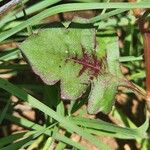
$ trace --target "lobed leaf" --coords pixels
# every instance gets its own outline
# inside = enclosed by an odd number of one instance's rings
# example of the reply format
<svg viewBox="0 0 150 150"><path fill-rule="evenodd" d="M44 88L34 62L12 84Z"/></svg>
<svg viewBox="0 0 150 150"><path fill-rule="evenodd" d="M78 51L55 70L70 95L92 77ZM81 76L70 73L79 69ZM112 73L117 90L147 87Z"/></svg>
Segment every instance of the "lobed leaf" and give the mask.
<svg viewBox="0 0 150 150"><path fill-rule="evenodd" d="M20 45L20 47L27 58L36 74L38 74L41 78L46 84L52 85L59 81L60 81L61 91L61 97L64 99L69 99L73 100L79 98L85 91L90 82L91 75L92 77L94 73L91 67L96 67L94 66L87 67L90 65L91 61L95 61L94 56L90 56L90 53L94 55L95 47L95 33L94 29L71 29L71 30L64 28L54 28L52 29L47 29L43 30L37 34L32 36ZM93 59L88 61L86 59Z"/></svg>
<svg viewBox="0 0 150 150"><path fill-rule="evenodd" d="M21 43L20 47L22 51L28 60L33 69L36 74L40 76L43 81L47 84L52 85L59 81L60 81L61 94L61 98L71 100L75 100L82 96L85 92L87 88L91 85L91 91L89 95L88 109L88 113L95 114L101 111L107 114L110 110L114 102L114 98L118 87L122 81L126 83L120 69L119 60L119 54L118 39L114 35L114 33L108 33L104 35L100 35L100 39L97 40L100 41L100 45L97 44L96 37L96 33L95 28L82 26L82 22L89 22L86 19L76 18L73 23L70 23L69 28L62 27L54 28L44 29L30 37L22 43Z"/></svg>

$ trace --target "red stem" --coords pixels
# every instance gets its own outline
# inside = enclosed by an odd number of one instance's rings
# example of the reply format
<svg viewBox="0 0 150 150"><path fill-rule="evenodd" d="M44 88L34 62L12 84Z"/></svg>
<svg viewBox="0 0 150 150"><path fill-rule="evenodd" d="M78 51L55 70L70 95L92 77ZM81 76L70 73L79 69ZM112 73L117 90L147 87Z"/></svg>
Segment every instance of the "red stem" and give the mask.
<svg viewBox="0 0 150 150"><path fill-rule="evenodd" d="M150 32L147 32L143 34L144 44L144 52L145 58L146 72L146 85L147 93L150 93Z"/></svg>

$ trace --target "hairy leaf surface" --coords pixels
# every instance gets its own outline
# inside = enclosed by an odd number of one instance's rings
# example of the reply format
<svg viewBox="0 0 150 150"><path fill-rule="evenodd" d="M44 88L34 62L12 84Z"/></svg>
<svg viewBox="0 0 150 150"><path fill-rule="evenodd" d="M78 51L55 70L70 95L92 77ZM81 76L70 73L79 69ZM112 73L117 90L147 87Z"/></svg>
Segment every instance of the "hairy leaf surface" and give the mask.
<svg viewBox="0 0 150 150"><path fill-rule="evenodd" d="M121 74L118 59L119 56L118 51L119 50L117 40L114 36L110 36L110 35L106 38L101 38L100 41L104 41L97 46L95 28L58 28L44 29L38 33L33 35L23 42L20 46L22 51L28 60L33 69L36 74L40 76L43 81L47 84L52 85L59 81L60 81L61 93L61 97L64 99L75 100L82 96L82 94L86 91L87 87L91 85L91 91L89 95L89 100L88 109L89 113L94 114L102 111L106 113L110 111L113 103L115 94L117 90L118 83L117 79ZM103 50L103 53L99 52ZM107 56L105 55L107 51Z"/></svg>
<svg viewBox="0 0 150 150"><path fill-rule="evenodd" d="M100 69L100 61L97 60L96 52L96 48L95 33L94 29L71 29L71 30L64 28L56 28L52 29L46 29L39 33L32 36L22 43L20 47L27 58L32 67L36 74L40 76L45 83L52 85L59 81L60 81L61 91L61 97L65 99L69 99L73 100L79 98L85 91L90 82L90 78L97 73Z"/></svg>

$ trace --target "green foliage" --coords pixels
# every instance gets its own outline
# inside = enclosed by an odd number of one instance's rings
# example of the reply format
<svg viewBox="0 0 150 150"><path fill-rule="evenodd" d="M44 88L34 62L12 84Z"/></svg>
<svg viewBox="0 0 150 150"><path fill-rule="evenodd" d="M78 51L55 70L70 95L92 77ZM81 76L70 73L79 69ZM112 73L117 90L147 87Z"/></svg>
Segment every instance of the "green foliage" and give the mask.
<svg viewBox="0 0 150 150"><path fill-rule="evenodd" d="M88 86L90 78L90 73L92 76L92 71L89 73L87 69L85 72L80 75L80 72L82 68L82 64L76 63L77 59L75 61L76 55L81 63L82 63L82 59L83 55L91 53L94 48L94 42L95 34L94 29L85 29L79 30L73 29L71 30L63 28L53 28L55 29L50 29L44 30L36 35L34 35L22 44L21 43L20 47L32 66L34 71L42 78L44 82L50 85L52 85L61 80L61 97L65 99L69 99L73 100L79 98ZM88 44L90 43L91 45ZM85 48L85 53L84 51Z"/></svg>
<svg viewBox="0 0 150 150"><path fill-rule="evenodd" d="M135 102L139 104L135 114L131 113L130 107L134 106L133 96L130 88L137 94L140 92L145 95L144 87L145 71L143 63L143 44L142 37L136 24L136 19L130 9L137 8L150 8L149 0L144 0L137 3L129 3L122 0L118 2L110 2L106 0L70 0L63 2L60 0L49 0L35 1L31 4L29 0L24 0L18 6L9 10L4 16L0 14L0 42L0 70L0 92L2 108L0 112L1 131L7 136L0 139L0 149L6 150L13 149L40 149L47 150L56 144L56 150L69 148L74 149L88 149L80 142L75 142L71 137L76 134L88 141L99 149L108 150L109 146L100 141L96 136L107 136L116 138L124 143L128 143L130 139L137 141L133 144L140 146L141 149L148 150L149 146L149 121L145 113L145 105L144 101ZM50 27L46 28L44 19L50 16L65 12L76 11L79 10L94 10L98 15L87 20L76 19L73 23L64 23L65 27L61 24L57 23L56 25L50 22ZM120 90L125 93L129 100L119 106L118 112L118 102L109 115L105 115L105 119L110 116L117 120L117 123L109 123L102 120L101 113L97 114L100 110L107 114L111 110L115 97L119 85L130 87L126 90ZM19 103L24 105L29 104L34 111L37 118L32 121L27 118L15 116L16 112L19 112L15 105ZM25 40L21 45L22 51L35 72L40 76L47 85L43 84L36 79L32 75L30 66L23 61L21 53L18 47L13 48L15 42L20 43ZM7 125L6 120L10 123L16 124L24 128L26 132L9 134L6 129ZM95 73L95 70L87 66L89 62L93 62L96 57L101 72ZM125 79L120 70L120 65L125 66L128 71ZM114 34L114 31L118 31L120 48L118 46L118 40ZM73 101L67 101L61 100L60 95L64 98L71 99ZM90 61L84 56L83 50L88 54ZM124 106L128 106L126 112L124 112ZM126 79L134 80L134 84ZM2 78L9 78L9 82ZM87 109L89 113L98 115L88 115ZM26 28L30 29L31 32L27 32ZM60 81L61 86L55 83ZM88 119L93 116L96 119ZM7 2L0 0L3 4ZM42 117L38 115L42 112ZM65 93L61 92L63 88ZM86 61L86 65L82 64ZM13 46L9 47L10 43ZM36 34L31 35L32 32Z"/></svg>
<svg viewBox="0 0 150 150"><path fill-rule="evenodd" d="M115 95L117 91L118 81L116 77L114 77L110 74L102 74L96 79L92 82L92 86L91 91L89 97L88 112L92 114L94 113L95 114L101 111L105 113L106 113L110 112L113 104Z"/></svg>
<svg viewBox="0 0 150 150"><path fill-rule="evenodd" d="M105 113L109 113L114 102L114 98L117 91L118 85L123 85L127 86L130 82L124 78L121 72L119 62L119 50L118 43L117 39L113 33L104 33L99 36L106 36L104 38L99 37L99 45L97 44L96 37L96 32L94 28L81 28L80 25L82 23L88 22L88 20L77 18L69 25L69 28L62 27L58 28L45 29L33 35L23 42L20 46L24 54L28 60L34 71L37 75L39 75L44 82L49 85L52 85L59 81L60 81L61 94L61 98L71 100L75 100L82 96L85 92L88 86L91 84L91 91L89 95L88 106L88 112L91 114L95 114L101 111ZM77 23L78 29L76 26Z"/></svg>
<svg viewBox="0 0 150 150"><path fill-rule="evenodd" d="M22 51L28 60L33 69L35 73L39 75L44 82L50 85L52 85L59 81L60 81L61 93L61 98L65 99L74 100L82 96L91 82L92 85L90 95L89 94L88 112L92 114L96 114L100 111L106 113L110 112L114 99L115 93L116 95L118 85L120 85L123 79L123 75L121 73L119 63L119 49L117 39L113 34L107 35L105 32L106 37L101 40L99 38L99 45L97 44L95 30L94 28L81 28L78 24L79 28L74 28L77 22L84 23L89 21L78 18L72 21L76 23L71 23L68 28L57 28L45 29L35 34L30 37L20 45ZM99 51L103 51L105 53L100 55ZM101 47L102 43L104 45Z"/></svg>

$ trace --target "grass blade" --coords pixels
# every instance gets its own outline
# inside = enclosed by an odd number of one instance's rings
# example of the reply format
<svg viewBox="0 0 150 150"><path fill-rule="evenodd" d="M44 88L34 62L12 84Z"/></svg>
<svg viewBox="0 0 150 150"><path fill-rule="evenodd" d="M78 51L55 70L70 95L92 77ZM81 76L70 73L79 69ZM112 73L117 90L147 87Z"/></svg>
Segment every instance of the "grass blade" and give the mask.
<svg viewBox="0 0 150 150"><path fill-rule="evenodd" d="M1 148L6 145L13 142L13 141L18 140L18 139L23 137L24 136L26 132L22 132L24 133L18 133L5 137L1 138L0 141L0 148Z"/></svg>
<svg viewBox="0 0 150 150"><path fill-rule="evenodd" d="M5 117L7 111L9 107L11 101L9 100L11 99L8 99L6 104L0 116L0 125Z"/></svg>
<svg viewBox="0 0 150 150"><path fill-rule="evenodd" d="M2 33L1 32L0 38L0 42L6 39L12 35L20 31L30 25L32 25L49 16L59 13L73 11L84 10L101 9L123 8L124 9L142 8L150 8L150 3L148 2L131 3L127 3L123 2L125 3L82 3L64 4L56 6L53 7L45 10L29 19L25 21L19 25L9 30Z"/></svg>
<svg viewBox="0 0 150 150"><path fill-rule="evenodd" d="M99 141L93 136L90 134L86 132L81 128L79 127L71 121L70 121L51 109L49 107L42 103L32 96L28 94L24 91L17 87L5 80L1 78L0 79L0 86L3 90L4 89L14 95L27 102L33 107L38 109L46 114L51 117L58 121L64 128L70 131L74 132L78 134L92 143L98 147L103 149L104 150L109 150L110 148L106 145Z"/></svg>
<svg viewBox="0 0 150 150"><path fill-rule="evenodd" d="M107 131L108 134L110 131L110 134L112 137L114 133L114 137L122 138L127 139L143 138L147 138L147 136L146 131L148 127L148 120L146 120L144 124L141 127L133 129L126 127L120 127L110 123L105 122L101 120L90 119L82 118L75 118L72 120L76 120L75 121L78 125L83 126L87 128L94 129L96 134L96 129L98 134L98 131L100 131L100 133ZM141 131L142 128L142 133Z"/></svg>
<svg viewBox="0 0 150 150"><path fill-rule="evenodd" d="M51 1L47 0L43 0L45 1L42 1L26 9L25 10L26 14L29 15L38 11L40 11L40 10L52 5L62 0L49 0ZM5 18L1 20L0 24L0 28L1 27L6 23L10 21L12 21L16 19L17 18L23 17L24 15L22 11L14 15L14 13L8 14Z"/></svg>

